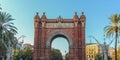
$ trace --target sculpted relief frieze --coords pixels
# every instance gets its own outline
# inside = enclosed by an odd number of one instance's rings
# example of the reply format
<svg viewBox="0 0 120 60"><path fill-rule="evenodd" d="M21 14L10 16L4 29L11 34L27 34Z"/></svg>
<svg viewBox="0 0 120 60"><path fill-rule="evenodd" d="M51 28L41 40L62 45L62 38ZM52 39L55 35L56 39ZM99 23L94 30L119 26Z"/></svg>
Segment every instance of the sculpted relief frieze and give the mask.
<svg viewBox="0 0 120 60"><path fill-rule="evenodd" d="M73 28L74 26L74 24L72 23L64 23L58 22L60 23L46 23L46 28Z"/></svg>

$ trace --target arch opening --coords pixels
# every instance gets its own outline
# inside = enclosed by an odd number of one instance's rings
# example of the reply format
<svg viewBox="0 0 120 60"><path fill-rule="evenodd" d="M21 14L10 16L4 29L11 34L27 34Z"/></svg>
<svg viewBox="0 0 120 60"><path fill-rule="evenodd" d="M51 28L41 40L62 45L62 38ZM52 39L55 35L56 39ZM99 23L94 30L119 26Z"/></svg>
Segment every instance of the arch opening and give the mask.
<svg viewBox="0 0 120 60"><path fill-rule="evenodd" d="M73 46L73 41L71 37L69 36L70 35L63 31L56 31L52 33L48 36L46 43L46 48L50 48L52 40L53 40L57 37L61 37L65 38L68 42L69 46L69 48Z"/></svg>
<svg viewBox="0 0 120 60"><path fill-rule="evenodd" d="M65 37L59 36L57 36L52 40L51 45L51 57L55 57L50 59L52 60L56 60L57 57L57 60L65 60L66 58L66 54L69 53L69 46L68 41ZM55 52L56 51L58 52ZM57 55L56 56L56 54L57 54Z"/></svg>
<svg viewBox="0 0 120 60"><path fill-rule="evenodd" d="M51 50L52 41L53 42L55 41L53 40L59 37L61 37L66 40L63 41L66 41L68 45L67 48L68 46L68 50L69 52L66 53L70 53L70 48L73 46L73 41L70 35L63 31L55 31L51 33L48 37L46 41L46 48L49 48L47 49ZM51 51L50 51L50 55L49 55L51 60L52 60ZM63 56L63 59L65 59L65 56ZM61 43L60 45L62 45ZM63 50L63 52L64 52L64 51ZM69 57L68 56L68 58L69 58Z"/></svg>

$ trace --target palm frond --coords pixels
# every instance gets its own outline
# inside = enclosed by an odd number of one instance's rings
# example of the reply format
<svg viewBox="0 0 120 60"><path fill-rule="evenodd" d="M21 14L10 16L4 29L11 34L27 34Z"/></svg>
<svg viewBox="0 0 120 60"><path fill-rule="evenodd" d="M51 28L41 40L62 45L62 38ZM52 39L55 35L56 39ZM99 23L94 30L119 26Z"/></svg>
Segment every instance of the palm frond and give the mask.
<svg viewBox="0 0 120 60"><path fill-rule="evenodd" d="M120 37L120 25L118 28L118 34Z"/></svg>
<svg viewBox="0 0 120 60"><path fill-rule="evenodd" d="M111 37L112 36L113 38L115 27L114 26L110 26L105 29L106 35L106 37Z"/></svg>
<svg viewBox="0 0 120 60"><path fill-rule="evenodd" d="M10 14L5 12L1 12L0 10L0 39L3 39L5 42L6 44L10 39L11 42L16 39L13 38L15 38L14 35L17 34L17 29L11 21L13 21L14 20Z"/></svg>
<svg viewBox="0 0 120 60"><path fill-rule="evenodd" d="M107 28L111 27L111 25L106 26L104 27L104 31L106 31Z"/></svg>
<svg viewBox="0 0 120 60"><path fill-rule="evenodd" d="M106 37L111 37L112 36L113 38L113 34L114 35L116 30L118 30L118 33L120 31L119 24L120 18L120 14L115 14L111 16L110 20L113 25L109 26L111 25L105 27L104 29L106 34Z"/></svg>
<svg viewBox="0 0 120 60"><path fill-rule="evenodd" d="M7 22L11 22L9 21L15 20L11 18L13 17L8 13L4 12L0 12L0 21L6 23Z"/></svg>
<svg viewBox="0 0 120 60"><path fill-rule="evenodd" d="M118 25L118 24L120 20L120 15L119 14L115 14L111 16L110 20L114 25Z"/></svg>

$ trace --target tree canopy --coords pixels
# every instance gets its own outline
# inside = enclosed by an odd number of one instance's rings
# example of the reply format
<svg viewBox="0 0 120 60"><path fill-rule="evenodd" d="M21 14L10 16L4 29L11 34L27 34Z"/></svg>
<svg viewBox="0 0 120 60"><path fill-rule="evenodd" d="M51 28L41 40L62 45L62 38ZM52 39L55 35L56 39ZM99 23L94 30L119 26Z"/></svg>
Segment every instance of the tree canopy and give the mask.
<svg viewBox="0 0 120 60"><path fill-rule="evenodd" d="M52 50L52 58L51 56L52 60L63 60L62 55L60 51L60 50L53 48L52 48L51 52Z"/></svg>

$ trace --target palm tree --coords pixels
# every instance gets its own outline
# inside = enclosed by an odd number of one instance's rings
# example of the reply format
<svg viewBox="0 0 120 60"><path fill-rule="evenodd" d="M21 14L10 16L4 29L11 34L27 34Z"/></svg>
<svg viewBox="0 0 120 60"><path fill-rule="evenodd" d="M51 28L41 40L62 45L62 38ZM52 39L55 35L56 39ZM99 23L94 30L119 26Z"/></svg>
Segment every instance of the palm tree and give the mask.
<svg viewBox="0 0 120 60"><path fill-rule="evenodd" d="M115 37L115 60L117 60L117 46L118 36L120 33L120 28L119 24L120 18L120 14L115 14L111 16L110 20L113 25L112 25L105 27L106 37Z"/></svg>
<svg viewBox="0 0 120 60"><path fill-rule="evenodd" d="M8 40L11 40L12 44L15 37L13 36L18 32L16 31L17 29L11 21L15 20L11 18L13 17L9 14L5 12L1 12L0 10L0 41L1 39L4 40L7 44Z"/></svg>
<svg viewBox="0 0 120 60"><path fill-rule="evenodd" d="M11 42L13 44L15 39L14 35L18 32L16 31L17 29L11 21L15 20L11 18L13 17L9 14L5 12L1 12L0 10L0 42L4 43L2 45L8 50L6 51L10 50L8 48L8 44L7 46L8 42ZM7 53L8 53L8 52L7 51ZM8 57L8 59L9 59L9 58Z"/></svg>
<svg viewBox="0 0 120 60"><path fill-rule="evenodd" d="M14 37L12 36L18 32L16 31L17 29L11 21L15 20L11 18L13 17L9 14L5 12L0 12L0 39L1 39L5 40L6 36L8 38L9 36L9 39L13 39L10 37Z"/></svg>

